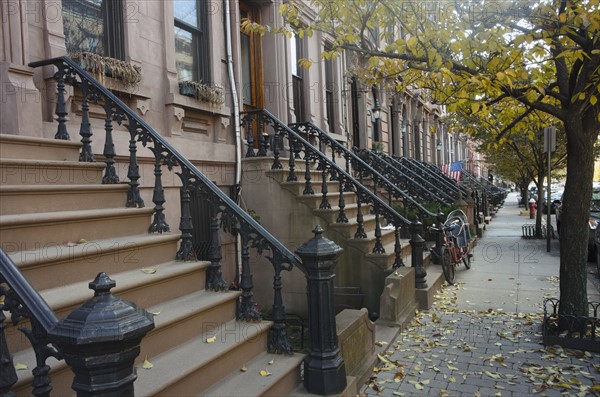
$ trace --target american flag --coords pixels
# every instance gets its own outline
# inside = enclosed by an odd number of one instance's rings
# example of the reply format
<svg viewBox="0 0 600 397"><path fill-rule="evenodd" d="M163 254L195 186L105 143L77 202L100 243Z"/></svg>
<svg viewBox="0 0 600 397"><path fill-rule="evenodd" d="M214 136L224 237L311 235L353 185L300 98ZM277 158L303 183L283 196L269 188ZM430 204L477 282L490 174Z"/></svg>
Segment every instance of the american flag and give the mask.
<svg viewBox="0 0 600 397"><path fill-rule="evenodd" d="M443 167L443 173L451 178L456 180L458 184L459 182L460 184L460 179L462 168L462 163L463 162L459 161L457 162L453 162L449 164L444 164Z"/></svg>

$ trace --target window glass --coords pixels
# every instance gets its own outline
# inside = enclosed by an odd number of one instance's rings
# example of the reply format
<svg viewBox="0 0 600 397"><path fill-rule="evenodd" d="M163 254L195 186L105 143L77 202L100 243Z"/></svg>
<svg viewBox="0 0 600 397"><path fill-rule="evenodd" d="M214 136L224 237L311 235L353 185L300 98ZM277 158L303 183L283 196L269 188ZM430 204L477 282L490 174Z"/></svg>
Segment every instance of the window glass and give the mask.
<svg viewBox="0 0 600 397"><path fill-rule="evenodd" d="M189 81L194 80L194 66L193 35L191 33L179 28L175 28L175 38L176 60L176 65L178 72L178 79L181 81Z"/></svg>
<svg viewBox="0 0 600 397"><path fill-rule="evenodd" d="M242 79L243 89L242 87L243 103L246 105L253 105L253 91L251 75L251 60L250 37L245 34L241 34L241 51Z"/></svg>
<svg viewBox="0 0 600 397"><path fill-rule="evenodd" d="M66 49L68 53L83 52L90 52L102 55L105 55L104 40L103 41L105 25L102 13L102 0L63 0L63 6L62 10Z"/></svg>
<svg viewBox="0 0 600 397"><path fill-rule="evenodd" d="M176 63L179 81L193 81L205 83L210 83L210 56L208 38L208 33L202 30L202 26L206 26L207 16L207 1L203 0L176 0L173 2L174 20L174 31L175 41Z"/></svg>
<svg viewBox="0 0 600 397"><path fill-rule="evenodd" d="M200 27L199 26L198 21L198 13L197 4L196 0L174 0L173 4L174 6L174 17L179 20L196 28Z"/></svg>

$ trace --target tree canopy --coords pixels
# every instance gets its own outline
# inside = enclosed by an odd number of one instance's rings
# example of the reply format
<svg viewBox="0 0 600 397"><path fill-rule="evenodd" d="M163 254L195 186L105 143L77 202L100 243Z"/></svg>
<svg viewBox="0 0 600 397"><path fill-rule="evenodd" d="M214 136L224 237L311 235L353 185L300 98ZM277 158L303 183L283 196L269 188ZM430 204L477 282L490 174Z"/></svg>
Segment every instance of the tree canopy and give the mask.
<svg viewBox="0 0 600 397"><path fill-rule="evenodd" d="M600 129L600 0L529 0L464 2L447 0L428 1L416 0L290 0L280 7L281 13L300 35L311 35L316 31L322 32L329 45L329 50L322 53L323 58L334 57L345 51L357 54L351 68L365 83L380 83L399 91L420 89L428 93L432 102L444 105L447 112L496 119L503 129L495 134L496 143L502 144L516 134L525 134L534 139L536 129L547 125L547 119L538 123L529 116L534 113L542 113L551 118L551 123L563 128L566 136L567 174L563 207L563 223L569 224L561 234L560 311L567 314L587 315L586 269L587 249L587 224L592 187L594 155L593 147Z"/></svg>

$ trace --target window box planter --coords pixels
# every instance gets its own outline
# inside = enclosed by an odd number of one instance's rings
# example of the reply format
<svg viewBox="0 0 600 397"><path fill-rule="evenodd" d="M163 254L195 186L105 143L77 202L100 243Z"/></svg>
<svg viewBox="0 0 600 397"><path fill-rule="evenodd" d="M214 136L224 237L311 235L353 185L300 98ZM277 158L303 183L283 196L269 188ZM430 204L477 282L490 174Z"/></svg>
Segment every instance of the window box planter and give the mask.
<svg viewBox="0 0 600 397"><path fill-rule="evenodd" d="M223 88L217 85L203 83L192 81L181 81L179 84L179 93L182 95L195 98L202 102L207 102L213 105L221 106L225 101Z"/></svg>
<svg viewBox="0 0 600 397"><path fill-rule="evenodd" d="M109 57L105 57L98 54L87 52L69 53L69 57L78 63L85 71L98 76L105 76L119 81L126 88L130 88L136 86L141 80L141 67L122 60Z"/></svg>

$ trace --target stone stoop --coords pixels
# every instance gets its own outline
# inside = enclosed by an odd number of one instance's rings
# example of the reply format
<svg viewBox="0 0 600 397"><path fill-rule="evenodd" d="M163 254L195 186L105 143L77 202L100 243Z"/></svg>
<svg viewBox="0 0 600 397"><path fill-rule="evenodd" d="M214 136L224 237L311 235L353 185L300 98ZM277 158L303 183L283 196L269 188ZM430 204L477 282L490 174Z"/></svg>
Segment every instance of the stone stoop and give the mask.
<svg viewBox="0 0 600 397"><path fill-rule="evenodd" d="M283 161L283 170L270 170L273 158L265 157L244 159L244 167L254 173L253 184L243 187L248 196L244 198L249 207L258 212L267 227L275 232L277 237L285 241L286 236L293 242L301 239L293 233L300 234L300 228L305 229L305 235L318 223L322 225L328 238L334 241L345 250L338 259L336 270L336 309L367 307L371 314L380 312L380 296L386 285L386 278L391 272L395 257L394 252L394 230L382 227L382 243L385 250L385 254L372 254L374 242L375 216L369 213L371 205L362 205L366 239L354 239L357 224L356 219L357 208L355 195L351 193L344 193L345 207L348 223L335 223L339 212L338 201L338 181L326 181L331 209L319 209L321 201L322 174L313 167L311 171L311 181L314 194L306 195L302 194L307 184L304 180L305 162L297 163L298 182L287 182L287 164ZM416 290L413 282L410 290L413 298L406 303L406 313L414 312L412 304L424 310L432 306L434 294L443 284L443 275L440 266L429 266L430 258L430 251L424 250L424 264L428 273L427 278L428 288ZM303 222L298 222L293 231L287 230L288 224L282 221L282 216L289 216L298 210L298 204L305 208L302 212ZM406 267L411 267L411 247L408 238L400 240L402 249L401 256ZM280 213L276 213L260 204L260 196L264 201L265 194L278 201L281 208Z"/></svg>
<svg viewBox="0 0 600 397"><path fill-rule="evenodd" d="M152 202L144 208L125 208L127 184L101 185L104 163L78 163L79 143L65 141L0 134L0 244L22 273L61 319L94 295L87 285L103 270L117 283L111 292L144 308L154 315L155 327L142 341L140 354L136 361L138 379L134 385L137 396L173 396L211 394L210 389L223 396L216 385L234 377L246 362L247 374L261 379L261 387L240 389L253 395L286 395L299 384L301 355L288 356L267 355L267 336L272 323L268 321L250 323L235 321L236 304L240 291L211 292L204 289L207 261L178 262L174 260L180 237L178 233L148 234L147 229L152 219ZM27 365L28 370L17 371L19 379L12 391L18 396L31 395L32 370L36 365L35 356L28 341L8 319L5 323L8 346L14 362ZM76 394L70 387L74 376L64 361L49 359L47 363L51 366L52 395L67 396ZM261 378L257 371L263 364L273 375ZM154 365L150 370L141 368L145 358ZM28 327L27 321L17 325Z"/></svg>

